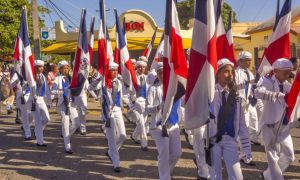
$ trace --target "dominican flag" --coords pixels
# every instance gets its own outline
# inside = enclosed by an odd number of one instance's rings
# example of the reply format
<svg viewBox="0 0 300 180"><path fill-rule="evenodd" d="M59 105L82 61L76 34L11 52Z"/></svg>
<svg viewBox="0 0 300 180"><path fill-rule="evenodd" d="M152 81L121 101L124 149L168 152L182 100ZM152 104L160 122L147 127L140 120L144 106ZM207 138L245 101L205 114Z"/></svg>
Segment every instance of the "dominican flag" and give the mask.
<svg viewBox="0 0 300 180"><path fill-rule="evenodd" d="M287 109L287 115L289 119L290 122L294 122L298 120L300 117L300 72L297 73L296 78L293 83L290 91L286 97Z"/></svg>
<svg viewBox="0 0 300 180"><path fill-rule="evenodd" d="M135 92L137 91L138 85L137 77L132 63L130 59L129 53L127 47L127 45L123 29L121 27L119 20L118 14L116 9L113 11L115 11L116 25L117 35L116 39L120 54L120 61L121 73L123 80L124 83L128 86L130 91Z"/></svg>
<svg viewBox="0 0 300 180"><path fill-rule="evenodd" d="M216 4L216 26L217 50L217 59L219 60L223 58L227 58L228 59L236 65L236 61L234 55L233 41L231 29L231 16L230 16L228 32L226 32L224 27L223 20L221 15L221 11L223 3L223 0L217 0L215 6Z"/></svg>
<svg viewBox="0 0 300 180"><path fill-rule="evenodd" d="M150 55L155 39L157 30L157 26L152 37L151 41L148 45L146 49L144 51L142 55L143 56L144 56L148 59Z"/></svg>
<svg viewBox="0 0 300 180"><path fill-rule="evenodd" d="M159 62L161 55L165 54L164 53L164 35L162 35L160 42L160 44L159 44L157 49L153 60L151 65L150 70L153 70L158 62Z"/></svg>
<svg viewBox="0 0 300 180"><path fill-rule="evenodd" d="M91 18L90 32L89 39L89 50L90 60L90 64L92 64L93 59L93 55L94 39L94 26L95 18L93 15Z"/></svg>
<svg viewBox="0 0 300 180"><path fill-rule="evenodd" d="M118 30L116 28L115 37L115 47L114 58L114 62L118 64L119 65L118 69L118 73L121 74L121 70L120 59L121 58L120 55L119 40ZM124 37L125 39L125 36Z"/></svg>
<svg viewBox="0 0 300 180"><path fill-rule="evenodd" d="M25 81L27 81L30 87L34 87L35 86L35 82L34 73L35 75L34 68L34 58L31 50L29 37L28 32L28 28L26 12L26 8L24 6L22 9L21 22L18 33L15 43L15 45L13 57L15 61L15 66L16 70L23 79Z"/></svg>
<svg viewBox="0 0 300 180"><path fill-rule="evenodd" d="M231 10L229 13L228 23L229 21L228 28L226 34L227 39L229 47L229 52L230 52L228 56L229 57L228 59L234 63L236 66L237 64L237 62L235 57L234 44L233 40L232 25L233 12Z"/></svg>
<svg viewBox="0 0 300 180"><path fill-rule="evenodd" d="M73 70L73 74L70 85L71 93L73 96L77 96L81 93L85 83L88 77L90 64L90 57L89 52L88 39L86 27L86 10L82 9L81 19L79 35L77 48Z"/></svg>
<svg viewBox="0 0 300 180"><path fill-rule="evenodd" d="M290 52L290 37L291 15L291 0L285 0L285 1L281 10L280 13L277 13L275 23L273 30L273 33L269 40L268 45L264 52L264 56L258 70L258 75L263 76L269 73L272 69L272 65L277 59L281 58L285 58L289 59L291 55Z"/></svg>
<svg viewBox="0 0 300 180"><path fill-rule="evenodd" d="M105 7L104 0L100 0L99 2L100 12L100 20L99 25L100 23L98 38L98 70L101 75L104 75L106 70L108 69L109 62L108 62L107 58L106 35L104 35L108 32L106 31L105 16Z"/></svg>
<svg viewBox="0 0 300 180"><path fill-rule="evenodd" d="M187 74L188 72L186 59L183 47L180 26L178 18L178 14L174 0L166 0L166 13L165 22L164 45L164 49L163 72L163 96L164 104L162 112L162 116L163 124L167 122L173 124L178 122L178 118L177 109L180 103L180 99L185 93L187 78Z"/></svg>
<svg viewBox="0 0 300 180"><path fill-rule="evenodd" d="M195 17L190 58L189 70L188 75L187 90L185 98L186 103L185 106L185 127L188 129L193 129L198 128L207 122L209 117L210 109L210 103L213 101L215 89L215 75L217 71L217 52L216 47L215 24L215 16L214 5L212 0L195 0Z"/></svg>

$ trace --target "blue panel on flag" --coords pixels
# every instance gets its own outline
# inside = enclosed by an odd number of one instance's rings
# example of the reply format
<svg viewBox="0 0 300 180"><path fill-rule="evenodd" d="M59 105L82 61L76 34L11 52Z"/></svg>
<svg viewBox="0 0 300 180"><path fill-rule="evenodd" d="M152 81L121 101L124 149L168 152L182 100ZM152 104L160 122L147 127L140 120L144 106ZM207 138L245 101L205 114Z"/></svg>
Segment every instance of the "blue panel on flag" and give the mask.
<svg viewBox="0 0 300 180"><path fill-rule="evenodd" d="M196 7L195 14L195 18L201 22L205 24L207 24L207 0L196 0L196 2L195 9Z"/></svg>

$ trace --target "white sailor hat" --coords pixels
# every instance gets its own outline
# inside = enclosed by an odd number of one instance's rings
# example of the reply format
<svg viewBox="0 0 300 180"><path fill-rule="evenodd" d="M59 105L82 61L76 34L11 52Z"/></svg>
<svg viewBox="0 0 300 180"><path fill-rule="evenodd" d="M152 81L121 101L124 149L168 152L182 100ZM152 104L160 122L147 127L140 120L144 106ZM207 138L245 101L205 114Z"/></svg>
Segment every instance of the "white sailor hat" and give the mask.
<svg viewBox="0 0 300 180"><path fill-rule="evenodd" d="M34 65L37 66L44 66L44 61L40 60L35 60Z"/></svg>
<svg viewBox="0 0 300 180"><path fill-rule="evenodd" d="M139 61L143 61L147 63L148 61L148 59L144 56L140 56L138 60Z"/></svg>
<svg viewBox="0 0 300 180"><path fill-rule="evenodd" d="M137 61L136 65L137 63L137 67L138 66L146 67L147 65L148 64L144 61L138 60L140 61Z"/></svg>
<svg viewBox="0 0 300 180"><path fill-rule="evenodd" d="M272 66L274 68L272 69L287 70L291 70L293 67L293 65L291 61L285 58L280 58L278 59L274 62Z"/></svg>
<svg viewBox="0 0 300 180"><path fill-rule="evenodd" d="M131 59L131 61L135 66L136 62L136 59Z"/></svg>
<svg viewBox="0 0 300 180"><path fill-rule="evenodd" d="M252 59L252 54L250 52L246 51L243 51L239 53L238 57L238 61L244 59Z"/></svg>
<svg viewBox="0 0 300 180"><path fill-rule="evenodd" d="M231 61L226 58L222 58L224 59L219 60L217 64L218 64L218 70L219 70L225 66L226 65L230 65L234 67L234 65Z"/></svg>
<svg viewBox="0 0 300 180"><path fill-rule="evenodd" d="M160 62L156 63L155 67L154 67L156 71L159 71L163 69L163 62Z"/></svg>
<svg viewBox="0 0 300 180"><path fill-rule="evenodd" d="M114 62L110 62L109 65L109 70L117 70L119 66L118 64Z"/></svg>
<svg viewBox="0 0 300 180"><path fill-rule="evenodd" d="M60 61L58 64L59 69L60 68L66 65L69 66L69 63L65 60Z"/></svg>

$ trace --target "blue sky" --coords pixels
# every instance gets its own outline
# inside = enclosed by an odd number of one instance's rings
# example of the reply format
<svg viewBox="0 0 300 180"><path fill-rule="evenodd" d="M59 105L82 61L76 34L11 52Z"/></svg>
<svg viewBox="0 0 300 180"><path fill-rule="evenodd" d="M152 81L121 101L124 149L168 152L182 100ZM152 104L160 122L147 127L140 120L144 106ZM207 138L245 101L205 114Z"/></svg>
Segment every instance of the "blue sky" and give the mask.
<svg viewBox="0 0 300 180"><path fill-rule="evenodd" d="M106 8L111 10L107 12L107 21L109 26L114 24L113 8L117 9L119 14L129 9L140 9L145 11L151 15L157 23L159 27L163 27L165 6L165 0L106 0ZM275 13L276 5L277 0L226 0L227 3L231 5L237 14L237 19L242 22L255 21L263 21L267 20L272 17ZM53 2L66 13L75 24L79 24L80 8L87 8L88 22L89 23L90 16L94 15L97 17L99 13L95 11L100 8L98 8L98 0L51 0ZM53 27L51 20L52 17L53 22L57 21L59 18L54 11L51 13L51 18L47 15L41 18L45 19L46 25L48 27ZM300 6L300 0L293 0L293 7ZM48 0L38 0L38 4L46 6L45 1L50 1ZM285 0L281 0L282 4ZM72 25L71 23L68 24Z"/></svg>

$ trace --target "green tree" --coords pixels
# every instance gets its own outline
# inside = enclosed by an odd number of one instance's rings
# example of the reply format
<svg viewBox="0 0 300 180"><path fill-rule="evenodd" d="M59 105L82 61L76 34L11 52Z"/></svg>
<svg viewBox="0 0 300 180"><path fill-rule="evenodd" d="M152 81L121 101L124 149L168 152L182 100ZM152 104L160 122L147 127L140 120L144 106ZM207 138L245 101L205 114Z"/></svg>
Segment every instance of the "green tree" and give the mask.
<svg viewBox="0 0 300 180"><path fill-rule="evenodd" d="M193 18L194 16L194 0L183 0L177 3L177 7L179 18L179 19L181 26L182 29L188 29L189 20ZM232 11L232 7L225 2L224 3L222 9L222 17L224 22L224 26L226 30L228 26L228 16L230 11ZM236 14L234 11L233 13L233 22L237 22L236 18Z"/></svg>
<svg viewBox="0 0 300 180"><path fill-rule="evenodd" d="M28 26L29 36L32 41L32 29L31 10L31 6L28 0L0 0L0 8L1 6L0 13L0 56L3 56L8 57L12 55L15 43L15 39L17 35L19 28L20 24L21 10L24 5L26 5L27 13ZM39 7L39 12L43 14L49 13L50 12L47 8L40 6ZM44 27L44 23L45 22L40 19L40 24L39 22L40 27Z"/></svg>

